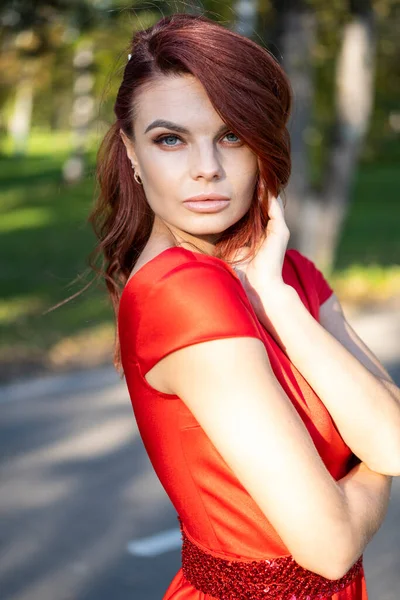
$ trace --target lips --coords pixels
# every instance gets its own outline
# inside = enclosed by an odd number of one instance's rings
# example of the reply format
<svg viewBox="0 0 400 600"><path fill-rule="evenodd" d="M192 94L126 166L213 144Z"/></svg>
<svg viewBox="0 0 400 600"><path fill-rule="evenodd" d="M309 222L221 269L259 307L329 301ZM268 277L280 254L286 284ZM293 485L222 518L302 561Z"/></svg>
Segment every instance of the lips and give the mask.
<svg viewBox="0 0 400 600"><path fill-rule="evenodd" d="M231 200L220 200L206 199L208 200L185 201L183 204L187 209L193 212L202 213L212 213L219 212L229 206Z"/></svg>
<svg viewBox="0 0 400 600"><path fill-rule="evenodd" d="M202 194L194 196L188 198L183 202L193 202L218 201L228 201L231 199L227 196L215 193L210 193L208 194Z"/></svg>

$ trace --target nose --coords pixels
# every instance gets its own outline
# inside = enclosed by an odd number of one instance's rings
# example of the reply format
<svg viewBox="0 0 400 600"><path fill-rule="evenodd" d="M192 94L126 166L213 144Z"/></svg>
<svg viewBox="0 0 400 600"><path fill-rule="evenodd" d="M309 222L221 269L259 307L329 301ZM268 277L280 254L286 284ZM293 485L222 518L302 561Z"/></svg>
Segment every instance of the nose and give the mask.
<svg viewBox="0 0 400 600"><path fill-rule="evenodd" d="M191 161L191 175L193 179L197 179L202 178L210 181L221 178L223 170L217 148L212 144L205 143L204 145L193 150Z"/></svg>

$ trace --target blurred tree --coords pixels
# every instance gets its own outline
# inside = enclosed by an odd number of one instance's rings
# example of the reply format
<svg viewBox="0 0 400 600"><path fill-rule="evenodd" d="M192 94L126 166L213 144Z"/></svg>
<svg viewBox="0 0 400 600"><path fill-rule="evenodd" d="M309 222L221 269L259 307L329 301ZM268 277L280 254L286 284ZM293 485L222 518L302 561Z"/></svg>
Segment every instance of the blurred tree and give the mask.
<svg viewBox="0 0 400 600"><path fill-rule="evenodd" d="M376 63L377 61L374 109L364 154L364 158L370 162L384 161L398 164L400 157L400 31L400 2L396 0L374 0L374 5L378 27L377 52Z"/></svg>
<svg viewBox="0 0 400 600"><path fill-rule="evenodd" d="M75 77L74 77L72 110L70 116L70 124L73 134L73 150L71 155L63 165L63 179L68 183L74 183L81 180L84 174L86 146L90 125L92 121L95 101L93 94L94 79L93 70L93 40L82 40L76 47L73 62Z"/></svg>
<svg viewBox="0 0 400 600"><path fill-rule="evenodd" d="M234 7L234 11L236 16L235 25L235 30L239 33L250 38L254 37L256 31L258 20L259 3L258 0L236 0Z"/></svg>
<svg viewBox="0 0 400 600"><path fill-rule="evenodd" d="M305 133L311 124L315 81L313 75L313 54L316 42L316 16L315 12L306 0L290 0L283 2L279 0L273 0L273 5L276 13L275 38L280 51L279 55L282 65L289 77L294 95L293 110L289 125L291 138L292 172L287 192L288 202L286 210L286 216L291 233L290 244L308 253L301 242L300 237L303 224L303 214L304 200L309 194L309 169L307 147Z"/></svg>
<svg viewBox="0 0 400 600"><path fill-rule="evenodd" d="M298 248L317 262L321 268L329 270L332 266L341 226L349 206L351 186L371 115L374 90L375 40L375 16L371 0L349 0L345 3L334 0L328 9L318 0L272 0L277 15L279 44L282 54L282 63L290 79L294 94L294 108L290 123L293 169L288 189L287 219L291 233L290 245ZM333 134L325 149L326 160L319 190L312 184L309 145L310 137L313 133L313 112L315 105L316 84L315 75L315 56L318 51L318 28L321 11L325 11L331 27L342 24L341 39L335 39L340 48L336 56L336 70L333 91L334 95L333 114Z"/></svg>
<svg viewBox="0 0 400 600"><path fill-rule="evenodd" d="M14 143L14 154L25 154L31 125L35 75L37 74L39 64L36 56L25 56L20 68L17 82L15 88L15 96L13 110L8 125L8 132ZM18 48L24 51L35 46L38 40L33 34L21 32L16 38L15 43Z"/></svg>
<svg viewBox="0 0 400 600"><path fill-rule="evenodd" d="M120 39L115 34L116 30L122 31L121 22L125 21L129 27L126 37L127 46L123 51L123 65L126 63L129 43L134 31L146 28L153 24L160 16L159 8L162 14L165 3L161 0L155 0L151 9L145 0L136 0L129 9L119 0L86 0L93 8L90 21L90 27L86 32L82 30L82 34L89 33L89 35L80 35L77 42L73 61L74 71L73 98L70 124L73 131L73 151L63 167L64 180L69 183L77 182L83 177L85 164L86 144L92 121L95 114L95 77L97 66L94 59L94 52L99 34L105 34L115 54L116 46ZM186 0L186 11L194 13L198 12L195 0ZM81 25L78 12L76 19L76 29L80 31ZM179 11L179 4L183 4L178 0L176 7ZM118 48L121 56L121 48L118 43Z"/></svg>
<svg viewBox="0 0 400 600"><path fill-rule="evenodd" d="M0 9L1 37L3 47L18 60L22 67L16 71L15 84L15 101L9 124L9 133L14 142L14 148L17 153L25 153L30 129L36 76L45 57L53 53L61 45L65 43L65 38L70 32L74 23L79 23L80 29L87 27L90 23L94 8L92 1L64 0L3 0Z"/></svg>
<svg viewBox="0 0 400 600"><path fill-rule="evenodd" d="M335 128L320 195L309 195L306 207L310 216L309 222L313 228L308 235L306 223L302 223L303 245L309 245L310 251L322 267L328 268L332 266L342 224L347 213L351 196L351 188L372 113L374 93L376 45L376 20L371 0L349 0L350 20L343 26L342 41L336 69L336 95ZM312 246L307 240L315 240Z"/></svg>
<svg viewBox="0 0 400 600"><path fill-rule="evenodd" d="M369 155L375 157L382 139L399 139L398 91L400 82L398 31L395 17L398 0L286 0L154 0L150 5L143 0L134 1L128 7L120 0L3 0L0 9L0 67L5 85L0 90L0 108L8 104L1 114L0 129L8 127L17 151L24 152L32 119L38 125L74 129L75 148L64 172L79 177L83 171L84 143L90 129L106 127L112 118L112 106L121 72L125 65L127 49L121 47L121 38L129 42L133 32L151 25L162 16L174 12L204 13L267 46L282 62L291 80L295 95L294 112L290 124L292 143L293 171L288 191L287 215L292 234L290 244L298 247L326 268L332 262L341 226L349 206L351 183L364 143L372 108L373 93L376 15L380 25L378 86L376 91L379 102L371 128Z"/></svg>

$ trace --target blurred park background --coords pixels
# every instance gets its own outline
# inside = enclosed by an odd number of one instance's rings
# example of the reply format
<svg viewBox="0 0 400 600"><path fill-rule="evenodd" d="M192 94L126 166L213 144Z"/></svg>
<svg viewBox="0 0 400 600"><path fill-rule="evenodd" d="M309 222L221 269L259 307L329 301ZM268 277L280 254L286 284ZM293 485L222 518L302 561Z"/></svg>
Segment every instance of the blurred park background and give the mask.
<svg viewBox="0 0 400 600"><path fill-rule="evenodd" d="M0 381L40 372L109 364L114 336L112 310L102 286L92 286L79 297L46 315L45 310L80 290L91 279L86 260L96 241L86 221L96 193L95 156L102 136L113 121L113 103L127 57L129 40L135 30L148 27L163 15L178 12L202 12L264 45L278 58L290 76L294 94L294 109L290 127L293 150L293 174L287 193L287 214L291 232L291 243L315 261L332 282L342 301L356 306L391 301L400 295L399 236L400 81L399 4L396 0L236 0L124 2L117 0L3 0L0 9L0 30L2 86L0 92L0 203L1 218Z"/></svg>
<svg viewBox="0 0 400 600"><path fill-rule="evenodd" d="M179 565L176 515L153 472L136 429L127 393L111 366L115 318L104 287L98 283L51 313L46 310L81 290L92 278L86 261L96 242L86 219L96 196L95 157L102 137L113 121L113 104L129 51L128 45L134 31L148 27L164 15L180 12L203 13L267 47L288 71L295 97L291 128L293 173L286 195L286 213L291 231L290 243L315 260L333 286L349 315L360 315L359 330L400 384L400 201L400 3L396 0L203 0L134 2L115 0L1 0L0 9L0 384L1 423L2 481L0 504L3 543L0 564L0 600L159 600ZM400 485L396 485L387 522L366 552L370 600L398 600L400 585L399 559ZM159 551L145 555L129 551L128 541L169 529L175 535L149 545ZM27 376L57 374L57 378L31 379Z"/></svg>

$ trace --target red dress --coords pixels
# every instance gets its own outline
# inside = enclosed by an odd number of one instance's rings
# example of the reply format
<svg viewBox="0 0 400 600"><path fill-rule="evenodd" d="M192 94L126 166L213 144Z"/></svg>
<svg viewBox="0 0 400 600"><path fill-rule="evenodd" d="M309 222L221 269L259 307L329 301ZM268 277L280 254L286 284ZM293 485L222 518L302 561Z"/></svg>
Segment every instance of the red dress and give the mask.
<svg viewBox="0 0 400 600"><path fill-rule="evenodd" d="M143 377L160 359L173 351L198 342L225 337L248 336L262 339L275 375L302 418L327 469L336 481L349 471L353 454L341 437L326 408L310 386L258 320L236 273L228 264L217 258L174 246L163 251L138 270L127 283L121 297L118 319L122 363L140 435L155 471L176 510L186 537L212 556L235 561L259 561L291 556L289 551L270 523L218 452L179 396L158 392ZM319 320L319 306L332 294L332 289L312 262L296 250L291 249L286 252L283 268L283 280L297 290L300 298L315 319ZM162 600L213 600L215 596L200 590L188 581L180 567L169 586ZM344 589L328 596L294 594L291 599L367 600L367 591L362 566L357 575Z"/></svg>

